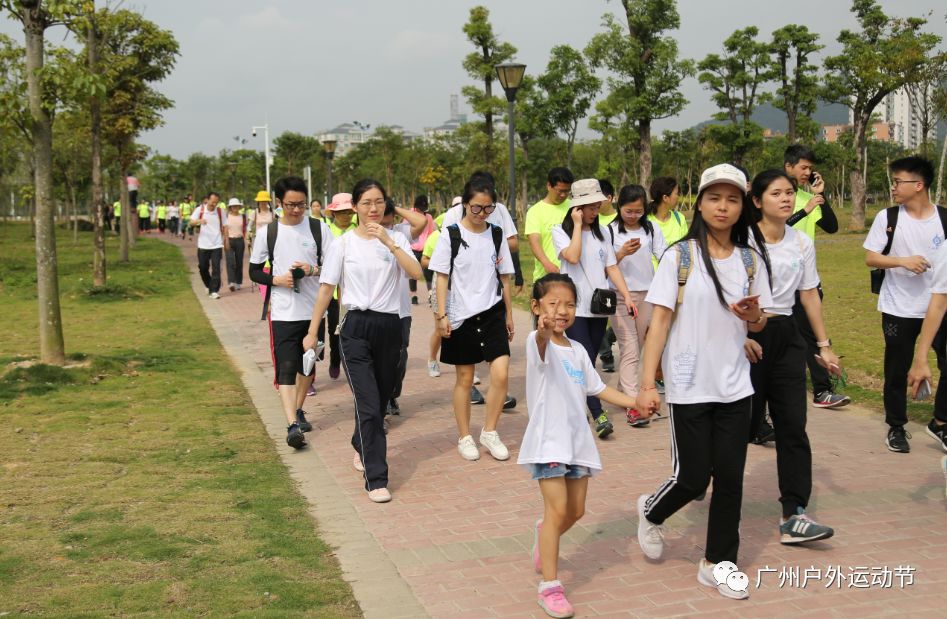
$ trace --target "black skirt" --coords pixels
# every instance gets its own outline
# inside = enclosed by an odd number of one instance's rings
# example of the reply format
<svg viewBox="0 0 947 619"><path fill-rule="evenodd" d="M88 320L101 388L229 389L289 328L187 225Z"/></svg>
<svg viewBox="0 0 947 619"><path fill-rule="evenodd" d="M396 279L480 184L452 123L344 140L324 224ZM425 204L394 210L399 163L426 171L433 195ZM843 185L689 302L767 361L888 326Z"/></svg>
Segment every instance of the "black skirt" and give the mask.
<svg viewBox="0 0 947 619"><path fill-rule="evenodd" d="M440 361L452 365L471 365L484 361L490 362L497 358L510 355L510 351L505 318L506 310L503 300L485 311L464 320L460 327L452 331L450 337L442 339Z"/></svg>

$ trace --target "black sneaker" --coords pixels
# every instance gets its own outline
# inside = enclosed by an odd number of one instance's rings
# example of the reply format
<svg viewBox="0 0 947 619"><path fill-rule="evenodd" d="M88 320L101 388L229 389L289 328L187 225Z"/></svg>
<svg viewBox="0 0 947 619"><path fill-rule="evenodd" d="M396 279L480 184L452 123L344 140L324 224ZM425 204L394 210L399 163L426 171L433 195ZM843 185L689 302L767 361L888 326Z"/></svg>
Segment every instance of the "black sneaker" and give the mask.
<svg viewBox="0 0 947 619"><path fill-rule="evenodd" d="M303 432L300 428L298 423L294 423L288 426L287 439L286 438L287 444L295 449L301 449L306 445L306 441Z"/></svg>
<svg viewBox="0 0 947 619"><path fill-rule="evenodd" d="M418 305L419 303L418 298L415 294L411 299L411 304L414 305Z"/></svg>
<svg viewBox="0 0 947 619"><path fill-rule="evenodd" d="M787 545L797 544L831 538L834 534L834 530L830 527L818 523L805 514L804 508L798 507L797 514L781 522L779 528L781 536L780 543Z"/></svg>
<svg viewBox="0 0 947 619"><path fill-rule="evenodd" d="M830 391L824 391L815 395L813 402L813 406L820 408L837 408L849 404L852 400L847 396L834 393Z"/></svg>
<svg viewBox="0 0 947 619"><path fill-rule="evenodd" d="M302 432L309 432L312 430L312 426L307 420L305 416L305 411L302 409L297 409L296 414L296 423Z"/></svg>
<svg viewBox="0 0 947 619"><path fill-rule="evenodd" d="M947 453L947 424L942 425L938 425L933 418L926 428L926 433L939 442L945 453Z"/></svg>
<svg viewBox="0 0 947 619"><path fill-rule="evenodd" d="M602 367L603 372L609 373L613 373L615 370L615 363L613 354L601 355Z"/></svg>
<svg viewBox="0 0 947 619"><path fill-rule="evenodd" d="M508 394L507 394L504 402L502 408L504 410L516 408L517 402L516 398Z"/></svg>
<svg viewBox="0 0 947 619"><path fill-rule="evenodd" d="M762 445L775 439L775 431L768 421L764 417L751 442L756 445Z"/></svg>
<svg viewBox="0 0 947 619"><path fill-rule="evenodd" d="M470 395L470 403L473 405L481 405L485 403L484 397L480 391L474 386L472 385Z"/></svg>
<svg viewBox="0 0 947 619"><path fill-rule="evenodd" d="M398 403L395 398L391 398L388 403L386 411L386 415L393 415L397 416L400 415L400 408Z"/></svg>
<svg viewBox="0 0 947 619"><path fill-rule="evenodd" d="M886 441L887 448L891 451L901 453L906 453L910 452L910 448L908 438L912 438L910 433L906 432L903 426L891 426L887 434Z"/></svg>
<svg viewBox="0 0 947 619"><path fill-rule="evenodd" d="M603 412L600 416L595 419L596 425L595 431L597 436L601 439L604 439L608 436L613 433L614 429L613 424L608 420L607 415Z"/></svg>

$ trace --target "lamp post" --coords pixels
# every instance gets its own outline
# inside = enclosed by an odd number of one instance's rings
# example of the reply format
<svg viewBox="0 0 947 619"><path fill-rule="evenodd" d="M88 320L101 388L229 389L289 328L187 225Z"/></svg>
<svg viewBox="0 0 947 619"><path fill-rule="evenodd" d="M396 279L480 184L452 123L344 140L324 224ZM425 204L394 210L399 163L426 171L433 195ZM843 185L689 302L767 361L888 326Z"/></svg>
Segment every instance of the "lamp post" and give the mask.
<svg viewBox="0 0 947 619"><path fill-rule="evenodd" d="M509 206L510 213L515 224L517 215L516 206L515 163L515 132L514 125L515 103L517 91L521 85L525 71L526 65L517 63L504 63L495 66L496 71L499 81L505 92L508 103L508 132L509 154Z"/></svg>
<svg viewBox="0 0 947 619"><path fill-rule="evenodd" d="M270 178L270 168L272 164L272 161L270 153L270 145L268 129L268 121L262 126L256 126L252 127L252 134L255 138L258 129L264 131L265 149L265 167L266 189L267 193L272 197Z"/></svg>
<svg viewBox="0 0 947 619"><path fill-rule="evenodd" d="M326 198L326 201L330 201L333 194L332 181L332 164L337 144L337 140L331 139L325 139L322 143L327 163Z"/></svg>

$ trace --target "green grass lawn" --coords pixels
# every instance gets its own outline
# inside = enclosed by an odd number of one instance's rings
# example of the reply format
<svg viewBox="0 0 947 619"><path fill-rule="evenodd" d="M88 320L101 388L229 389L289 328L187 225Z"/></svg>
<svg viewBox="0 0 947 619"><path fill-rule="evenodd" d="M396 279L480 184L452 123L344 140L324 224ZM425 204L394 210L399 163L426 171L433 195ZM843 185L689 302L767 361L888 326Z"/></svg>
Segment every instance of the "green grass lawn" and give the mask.
<svg viewBox="0 0 947 619"><path fill-rule="evenodd" d="M847 371L847 384L841 391L852 397L855 402L883 415L882 396L884 343L881 328L881 316L876 307L878 297L869 291L869 270L864 261L865 251L861 248L867 232L847 233L850 211L836 208L840 226L840 231L831 236L819 230L817 236L818 268L825 292L824 311L827 327L837 354L844 355L843 364ZM527 285L515 301L521 307L528 309L534 259L527 240L521 237L519 245L520 256ZM908 412L912 419L926 423L932 417L932 401L917 403L909 399ZM868 211L868 227L880 207L875 206ZM931 365L937 378L936 364L932 354ZM692 216L693 210L684 213L689 221Z"/></svg>
<svg viewBox="0 0 947 619"><path fill-rule="evenodd" d="M83 234L77 247L63 230L59 240L59 263L66 345L72 367L17 367L38 355L34 251L25 224L0 225L3 266L0 276L0 297L9 325L0 332L0 597L0 613L70 616L157 615L308 615L324 617L357 617L361 613L328 547L322 541L241 384L191 290L186 265L177 248L152 239L140 240L131 264L118 265L115 238L109 238L110 290L91 295L91 235Z"/></svg>

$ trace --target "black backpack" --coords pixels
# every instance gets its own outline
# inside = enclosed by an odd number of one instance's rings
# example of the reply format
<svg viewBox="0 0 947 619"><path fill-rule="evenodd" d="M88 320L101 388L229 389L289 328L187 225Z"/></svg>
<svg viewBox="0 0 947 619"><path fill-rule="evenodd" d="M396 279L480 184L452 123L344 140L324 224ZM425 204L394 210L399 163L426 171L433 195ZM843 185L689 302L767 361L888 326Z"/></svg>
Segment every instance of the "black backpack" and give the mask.
<svg viewBox="0 0 947 619"><path fill-rule="evenodd" d="M452 276L455 259L459 252L461 245L467 249L468 245L462 238L458 224L451 224L447 229L451 246L451 250L448 285L448 290L451 289ZM499 258L500 253L501 243L504 242L502 229L494 224L490 224L496 254ZM495 265L497 278L497 292L502 295L502 282L498 264Z"/></svg>
<svg viewBox="0 0 947 619"><path fill-rule="evenodd" d="M274 252L279 228L278 224L279 218L274 218L270 225L267 226L266 239L268 254L272 272L272 265L275 265ZM322 263L322 221L308 216L311 232L316 244L317 256L317 265L321 267ZM264 299L261 320L265 320L267 316L272 288L271 284L267 288Z"/></svg>

